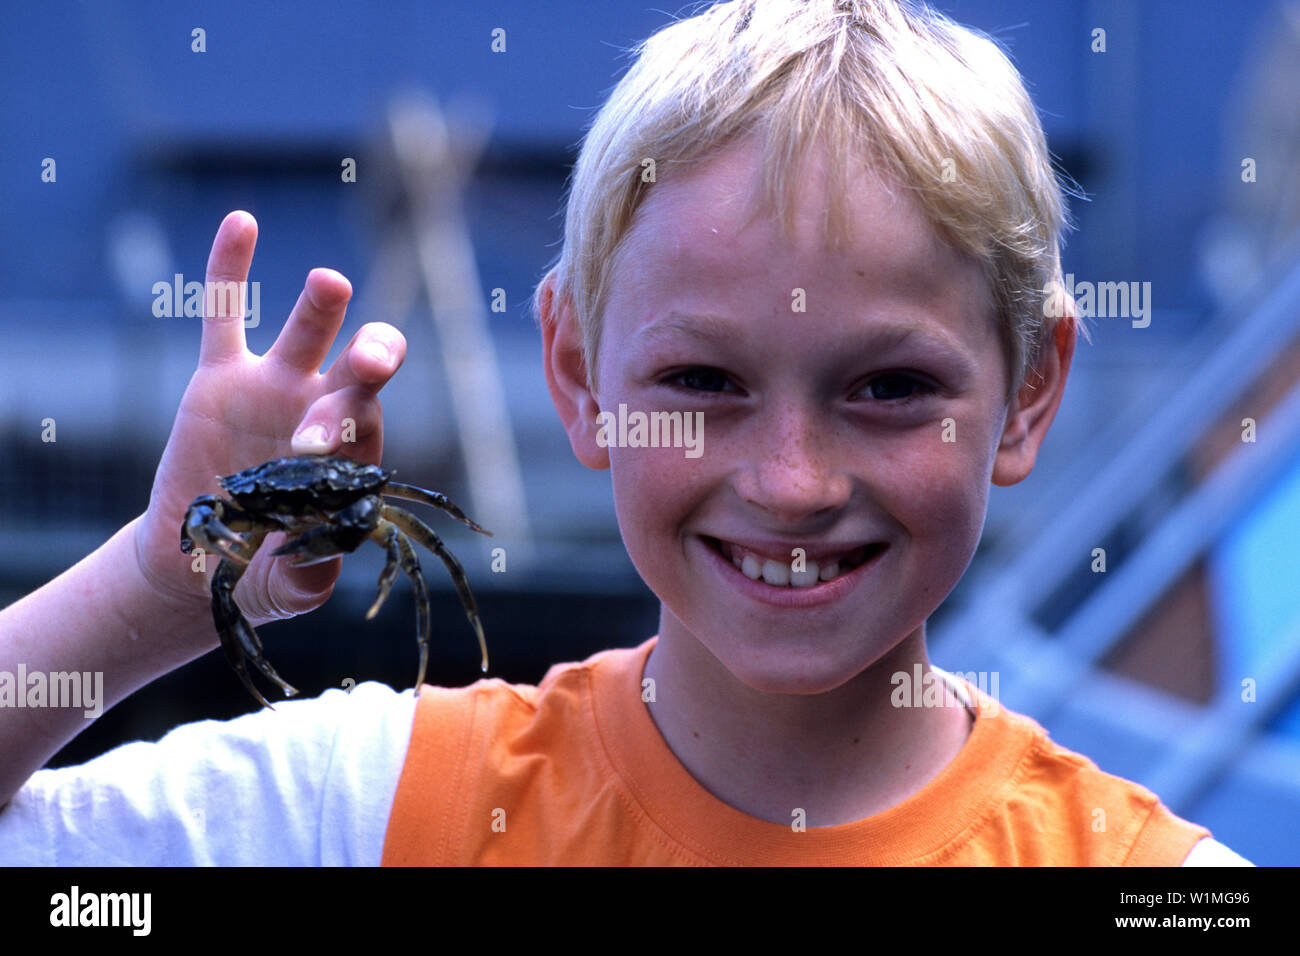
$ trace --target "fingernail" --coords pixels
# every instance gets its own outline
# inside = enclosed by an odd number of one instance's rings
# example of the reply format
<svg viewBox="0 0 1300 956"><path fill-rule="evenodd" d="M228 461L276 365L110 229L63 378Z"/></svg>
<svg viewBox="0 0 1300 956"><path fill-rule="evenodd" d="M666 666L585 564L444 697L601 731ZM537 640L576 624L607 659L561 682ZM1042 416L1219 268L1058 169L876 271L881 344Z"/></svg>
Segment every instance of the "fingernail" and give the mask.
<svg viewBox="0 0 1300 956"><path fill-rule="evenodd" d="M324 425L317 423L306 426L294 436L294 443L301 446L323 446L327 444L328 432Z"/></svg>
<svg viewBox="0 0 1300 956"><path fill-rule="evenodd" d="M377 340L371 340L362 347L365 353L378 360L386 364L390 363L392 356L391 351L385 343Z"/></svg>

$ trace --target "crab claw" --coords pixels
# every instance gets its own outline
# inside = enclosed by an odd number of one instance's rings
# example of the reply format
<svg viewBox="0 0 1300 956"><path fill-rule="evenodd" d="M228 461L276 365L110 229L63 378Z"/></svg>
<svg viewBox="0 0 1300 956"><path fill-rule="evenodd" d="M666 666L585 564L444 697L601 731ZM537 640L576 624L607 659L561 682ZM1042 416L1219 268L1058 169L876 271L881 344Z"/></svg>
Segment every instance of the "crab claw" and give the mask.
<svg viewBox="0 0 1300 956"><path fill-rule="evenodd" d="M377 499L366 497L354 503L334 516L330 522L308 530L287 541L272 552L274 556L294 556L292 563L296 566L306 566L329 560L341 554L355 551L376 528L383 504Z"/></svg>
<svg viewBox="0 0 1300 956"><path fill-rule="evenodd" d="M248 563L252 557L252 551L240 537L224 523L226 503L216 496L206 495L195 499L187 511L182 525L181 538L181 551L190 554L197 545L238 563Z"/></svg>

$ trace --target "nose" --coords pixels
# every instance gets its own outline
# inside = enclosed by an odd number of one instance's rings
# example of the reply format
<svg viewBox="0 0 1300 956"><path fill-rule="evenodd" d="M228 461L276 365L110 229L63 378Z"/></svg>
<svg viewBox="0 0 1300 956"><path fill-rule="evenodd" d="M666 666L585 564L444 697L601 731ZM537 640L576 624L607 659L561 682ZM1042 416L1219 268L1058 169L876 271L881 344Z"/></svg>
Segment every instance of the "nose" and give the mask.
<svg viewBox="0 0 1300 956"><path fill-rule="evenodd" d="M777 524L798 524L814 517L832 513L847 504L852 494L852 481L843 461L848 450L837 442L830 421L811 404L787 403L754 420L754 440L748 443L751 452L738 471L735 486L738 494L748 503L763 510Z"/></svg>

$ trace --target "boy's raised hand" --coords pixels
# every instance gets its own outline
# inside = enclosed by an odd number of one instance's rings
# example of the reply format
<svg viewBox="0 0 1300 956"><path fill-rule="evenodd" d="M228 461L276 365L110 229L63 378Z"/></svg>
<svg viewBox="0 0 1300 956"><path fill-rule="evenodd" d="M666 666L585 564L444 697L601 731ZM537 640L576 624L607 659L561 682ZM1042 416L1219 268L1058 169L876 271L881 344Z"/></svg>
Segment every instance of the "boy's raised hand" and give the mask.
<svg viewBox="0 0 1300 956"><path fill-rule="evenodd" d="M343 322L352 287L340 273L315 268L273 347L262 357L247 350L242 315L204 315L198 366L185 392L156 476L147 512L136 526L136 552L142 573L165 603L185 612L210 605L209 580L221 556L211 555L205 575L192 569L193 558L180 550L180 526L190 502L201 493L224 494L216 479L273 458L299 454L341 454L377 465L382 453L382 410L377 394L404 361L406 341L398 330L384 323L365 324L326 373L318 373ZM253 624L318 608L328 597L341 567L340 559L300 568L270 555L283 536L268 538L236 587L236 601ZM217 282L246 282L257 237L257 223L248 213L237 211L226 216L218 230L207 265L206 288ZM355 421L355 443L342 441L344 418ZM314 441L309 433L312 425L322 425L326 433ZM206 312L213 312L213 296L205 296ZM213 630L203 643L216 643Z"/></svg>

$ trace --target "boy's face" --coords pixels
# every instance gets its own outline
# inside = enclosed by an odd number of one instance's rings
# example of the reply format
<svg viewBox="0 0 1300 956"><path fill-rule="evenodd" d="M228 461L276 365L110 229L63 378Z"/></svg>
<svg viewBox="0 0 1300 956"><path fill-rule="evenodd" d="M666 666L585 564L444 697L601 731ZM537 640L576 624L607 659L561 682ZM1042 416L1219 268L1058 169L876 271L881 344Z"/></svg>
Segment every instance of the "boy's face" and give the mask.
<svg viewBox="0 0 1300 956"><path fill-rule="evenodd" d="M1058 339L1059 380L1040 385L1030 406L1004 402L1006 369L987 286L977 265L943 244L905 192L866 173L850 174L850 240L833 252L825 241L825 157L818 153L801 173L794 234L787 240L772 216L754 216L761 145L751 138L652 186L613 269L597 363L598 394L583 387L570 312L546 341L548 380L578 456L591 467L610 467L618 520L631 560L662 603L661 639L696 639L739 680L760 691L822 693L854 677L919 629L964 573L982 532L990 478L1007 485L1026 476L1058 402L1074 339ZM617 411L621 403L632 411L703 412L703 454L689 458L682 448L600 447L595 413ZM765 556L789 571L797 547L821 570L838 556L840 575L807 588L756 581L733 565L733 544L755 554L751 574Z"/></svg>

